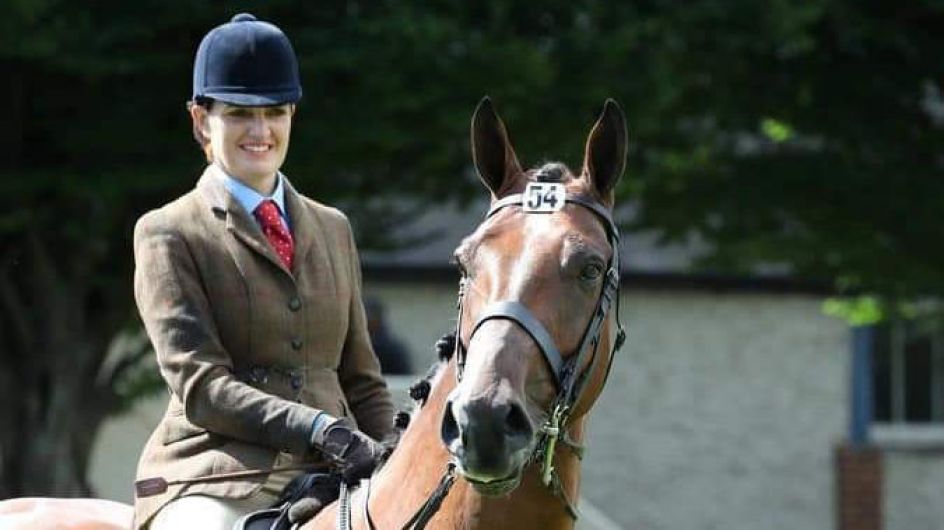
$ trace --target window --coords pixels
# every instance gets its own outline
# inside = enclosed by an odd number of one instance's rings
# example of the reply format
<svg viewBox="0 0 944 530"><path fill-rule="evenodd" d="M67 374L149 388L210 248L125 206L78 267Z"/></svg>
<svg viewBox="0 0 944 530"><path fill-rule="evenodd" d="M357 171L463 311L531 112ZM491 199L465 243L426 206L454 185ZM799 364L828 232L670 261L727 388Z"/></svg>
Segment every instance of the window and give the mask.
<svg viewBox="0 0 944 530"><path fill-rule="evenodd" d="M873 338L872 376L873 380L873 421L881 423L915 423L919 424L944 423L944 332L936 324L917 320L913 321L897 321L875 328Z"/></svg>
<svg viewBox="0 0 944 530"><path fill-rule="evenodd" d="M863 436L880 445L908 448L944 448L944 327L938 319L915 319L911 320L897 320L868 328L865 341L859 342L861 348L855 362L860 364L865 357L867 370L855 371L854 384L858 389L853 392L861 398L855 400L853 414L863 419L860 424L867 433ZM853 439L863 439L856 435L857 429L853 425Z"/></svg>

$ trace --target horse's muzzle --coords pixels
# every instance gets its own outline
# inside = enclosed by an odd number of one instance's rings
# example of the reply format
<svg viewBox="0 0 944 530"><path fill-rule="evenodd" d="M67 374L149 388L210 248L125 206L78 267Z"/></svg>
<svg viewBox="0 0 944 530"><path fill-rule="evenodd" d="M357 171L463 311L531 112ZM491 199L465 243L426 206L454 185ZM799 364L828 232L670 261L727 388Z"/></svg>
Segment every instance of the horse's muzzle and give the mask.
<svg viewBox="0 0 944 530"><path fill-rule="evenodd" d="M516 487L520 479L521 471L528 459L534 436L534 429L524 408L516 399L479 397L470 399L454 396L447 401L441 428L441 437L448 450L456 460L460 473L481 493L488 495L499 495L507 493Z"/></svg>

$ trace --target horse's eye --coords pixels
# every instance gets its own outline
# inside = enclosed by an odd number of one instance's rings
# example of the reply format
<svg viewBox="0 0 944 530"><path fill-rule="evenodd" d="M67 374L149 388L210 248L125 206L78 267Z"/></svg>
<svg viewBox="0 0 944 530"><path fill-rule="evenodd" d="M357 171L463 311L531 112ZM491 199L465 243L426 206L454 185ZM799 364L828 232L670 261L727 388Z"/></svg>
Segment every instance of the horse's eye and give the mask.
<svg viewBox="0 0 944 530"><path fill-rule="evenodd" d="M582 280L589 281L594 281L600 278L603 272L603 266L598 263L592 263L585 266L581 271L580 276Z"/></svg>

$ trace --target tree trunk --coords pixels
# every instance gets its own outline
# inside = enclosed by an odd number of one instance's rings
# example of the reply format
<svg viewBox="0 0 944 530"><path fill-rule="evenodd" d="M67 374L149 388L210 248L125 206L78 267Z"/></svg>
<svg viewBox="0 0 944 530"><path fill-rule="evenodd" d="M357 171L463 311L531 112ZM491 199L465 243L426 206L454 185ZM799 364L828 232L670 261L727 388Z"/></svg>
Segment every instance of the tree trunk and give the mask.
<svg viewBox="0 0 944 530"><path fill-rule="evenodd" d="M102 375L108 340L121 330L108 311L88 311L88 300L95 295L92 278L66 278L59 266L77 269L75 261L66 265L55 262L35 232L22 239L19 248L0 258L0 360L0 401L4 404L0 427L0 498L23 496L87 496L94 495L86 479L87 466L95 434L106 416L117 408L119 400L112 387L117 373Z"/></svg>

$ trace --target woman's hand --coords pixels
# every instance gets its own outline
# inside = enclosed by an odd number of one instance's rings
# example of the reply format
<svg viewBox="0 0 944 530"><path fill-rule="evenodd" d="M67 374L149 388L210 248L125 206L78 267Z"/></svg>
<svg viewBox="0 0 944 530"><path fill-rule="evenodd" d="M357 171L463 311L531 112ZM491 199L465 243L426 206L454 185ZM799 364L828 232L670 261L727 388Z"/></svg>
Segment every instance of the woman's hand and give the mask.
<svg viewBox="0 0 944 530"><path fill-rule="evenodd" d="M384 447L361 431L354 429L349 420L341 419L334 419L313 435L313 443L317 449L340 465L343 480L350 485L356 484L360 479L369 477L382 460L384 455Z"/></svg>

